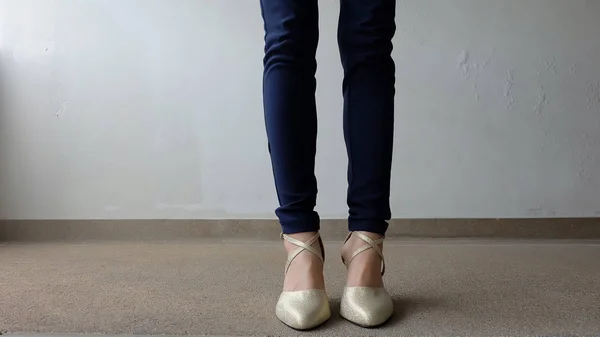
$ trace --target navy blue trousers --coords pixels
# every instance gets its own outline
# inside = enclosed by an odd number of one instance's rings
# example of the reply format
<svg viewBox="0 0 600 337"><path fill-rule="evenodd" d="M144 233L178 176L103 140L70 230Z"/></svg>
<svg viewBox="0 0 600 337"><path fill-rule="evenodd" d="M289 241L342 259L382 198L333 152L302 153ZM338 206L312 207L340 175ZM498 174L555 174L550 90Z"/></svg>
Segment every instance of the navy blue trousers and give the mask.
<svg viewBox="0 0 600 337"><path fill-rule="evenodd" d="M340 0L341 7L338 26L338 43L344 74L342 89L344 102L343 109L343 126L349 164L347 174L348 181L347 202L349 208L348 225L350 231L364 231L385 234L391 214L389 202L393 144L395 78L395 65L391 55L393 47L392 40L395 33L395 0ZM315 57L319 37L317 0L260 0L265 31L265 48L263 81L264 111L268 141L279 205L276 211L284 233L289 234L319 230L319 216L315 209L317 194L317 181L314 173L317 135L317 115L315 97L317 64Z"/></svg>

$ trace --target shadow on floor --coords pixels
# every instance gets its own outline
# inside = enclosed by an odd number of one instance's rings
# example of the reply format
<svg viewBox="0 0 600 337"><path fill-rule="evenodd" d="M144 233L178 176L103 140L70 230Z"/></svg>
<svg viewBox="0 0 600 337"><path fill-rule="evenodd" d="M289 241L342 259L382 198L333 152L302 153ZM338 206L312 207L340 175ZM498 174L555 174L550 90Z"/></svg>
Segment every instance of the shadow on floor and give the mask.
<svg viewBox="0 0 600 337"><path fill-rule="evenodd" d="M411 316L422 312L426 312L435 309L448 306L448 300L441 298L416 297L406 297L394 296L393 300L394 304L395 312L391 319L384 325L389 326L400 324Z"/></svg>

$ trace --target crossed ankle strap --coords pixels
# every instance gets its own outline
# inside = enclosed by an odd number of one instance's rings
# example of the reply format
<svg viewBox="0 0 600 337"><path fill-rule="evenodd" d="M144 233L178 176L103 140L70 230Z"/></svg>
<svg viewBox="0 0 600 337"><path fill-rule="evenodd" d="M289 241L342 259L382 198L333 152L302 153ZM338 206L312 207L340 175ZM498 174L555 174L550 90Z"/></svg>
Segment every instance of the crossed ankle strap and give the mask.
<svg viewBox="0 0 600 337"><path fill-rule="evenodd" d="M359 232L350 232L345 239L344 244L349 240L352 235L356 236L365 242L367 244L361 247L360 247L353 252L349 260L348 259L347 263L342 255L342 261L346 266L350 264L353 259L359 254L369 249L374 249L380 257L382 262L382 268L381 275L383 276L385 273L385 262L384 258L383 253L379 245L383 243L385 236L383 236L376 240L374 240L363 234Z"/></svg>
<svg viewBox="0 0 600 337"><path fill-rule="evenodd" d="M324 249L321 239L320 241L320 234L317 232L312 238L305 242L300 241L282 233L281 238L285 240L294 245L298 246L298 248L291 252L288 256L287 261L285 267L285 273L287 273L291 263L297 256L305 250L310 252L317 256L323 264L325 256ZM318 239L321 249L321 253L316 249L312 246Z"/></svg>

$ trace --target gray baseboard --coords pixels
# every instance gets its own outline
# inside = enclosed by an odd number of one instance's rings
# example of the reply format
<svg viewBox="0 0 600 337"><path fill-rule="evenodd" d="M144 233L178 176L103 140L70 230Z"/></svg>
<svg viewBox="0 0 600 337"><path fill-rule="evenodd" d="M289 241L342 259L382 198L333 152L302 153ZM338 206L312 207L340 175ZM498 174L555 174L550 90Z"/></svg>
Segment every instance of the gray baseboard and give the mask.
<svg viewBox="0 0 600 337"><path fill-rule="evenodd" d="M0 220L0 242L38 242L108 240L163 241L193 239L228 239L275 240L279 238L279 226L276 220ZM423 237L432 238L505 238L550 239L600 239L600 218L530 218L528 219L395 219L391 221L387 235L390 238ZM347 231L346 220L323 220L321 232L325 240L342 240Z"/></svg>

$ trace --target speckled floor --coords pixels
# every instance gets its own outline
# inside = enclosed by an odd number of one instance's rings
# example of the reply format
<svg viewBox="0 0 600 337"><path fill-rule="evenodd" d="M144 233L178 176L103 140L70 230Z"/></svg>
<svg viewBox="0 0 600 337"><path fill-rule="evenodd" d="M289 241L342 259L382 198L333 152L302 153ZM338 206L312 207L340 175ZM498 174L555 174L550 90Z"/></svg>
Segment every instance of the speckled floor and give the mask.
<svg viewBox="0 0 600 337"><path fill-rule="evenodd" d="M344 270L338 255L340 243L327 242L326 279L335 317L317 331L303 334L290 330L278 322L273 312L280 287L285 257L280 242L220 241L204 241L144 243L127 242L6 244L0 246L0 331L10 334L83 333L153 335L162 334L170 335L287 336L307 335L322 336L422 336L427 335L450 336L600 335L600 241L395 240L386 242L385 251L389 269L385 279L389 290L394 295L397 314L387 325L379 329L367 330L356 327L338 317L339 300L344 282Z"/></svg>

